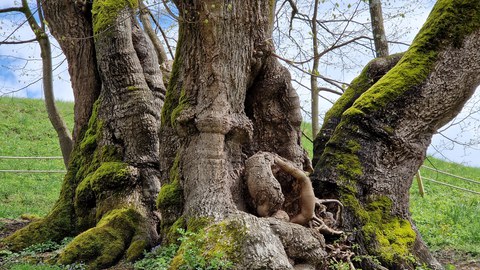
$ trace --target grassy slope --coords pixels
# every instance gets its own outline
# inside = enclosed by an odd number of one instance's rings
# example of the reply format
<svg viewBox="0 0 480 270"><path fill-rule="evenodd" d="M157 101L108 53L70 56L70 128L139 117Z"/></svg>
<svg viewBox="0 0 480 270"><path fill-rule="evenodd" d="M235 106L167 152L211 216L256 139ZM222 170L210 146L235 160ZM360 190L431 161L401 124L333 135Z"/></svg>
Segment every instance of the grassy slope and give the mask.
<svg viewBox="0 0 480 270"><path fill-rule="evenodd" d="M452 249L480 256L480 200L480 195L472 194L441 186L425 180L426 197L422 199L418 194L418 189L416 183L412 184L411 195L411 209L413 217L425 240L433 250ZM22 99L0 98L0 132L1 136L0 145L0 155L14 156L59 156L60 152L55 134L48 121L42 101ZM16 218L25 213L40 215L46 214L58 196L62 175L56 174L20 174L0 173L0 218ZM0 160L0 169L63 169L62 160L51 161L34 161ZM480 179L480 168L471 168L445 162L435 159L430 159L436 168L469 178ZM422 169L422 176L448 182L480 192L480 185L470 184L460 181ZM59 103L58 105L70 126L72 126L73 103ZM308 123L301 126L305 134L311 137L311 128ZM305 139L302 141L311 155L312 151L311 141ZM427 160L426 165L433 167Z"/></svg>
<svg viewBox="0 0 480 270"><path fill-rule="evenodd" d="M418 190L417 183L414 182L411 189L411 208L412 216L424 239L429 245L432 250L451 249L469 253L480 258L480 195L459 190L437 184L424 179L424 184L426 193L424 198L420 197ZM424 164L429 167L434 167L440 170L471 179L476 179L479 184L470 183L442 174L423 168L421 170L422 177L444 182L475 191L480 192L480 172L480 168L465 167L455 163L445 162L437 159L429 158Z"/></svg>
<svg viewBox="0 0 480 270"><path fill-rule="evenodd" d="M0 98L0 156L61 156L55 132L51 126L42 100ZM50 209L53 203L57 199L63 175L59 174L17 174L0 172L0 217L7 218L16 218L22 214L45 215ZM19 170L64 170L63 160L10 160L0 159L0 169ZM67 122L70 128L73 124L73 104L60 102L57 106Z"/></svg>

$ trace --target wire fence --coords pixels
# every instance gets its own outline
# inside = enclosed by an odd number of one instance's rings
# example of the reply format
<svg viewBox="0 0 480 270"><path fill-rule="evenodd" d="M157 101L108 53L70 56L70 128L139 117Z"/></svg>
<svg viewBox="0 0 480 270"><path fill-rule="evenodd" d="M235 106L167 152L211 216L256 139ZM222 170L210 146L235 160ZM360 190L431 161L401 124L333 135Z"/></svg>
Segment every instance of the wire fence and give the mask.
<svg viewBox="0 0 480 270"><path fill-rule="evenodd" d="M0 161L1 159L12 160L50 160L63 159L63 157L55 156L47 156L49 157L44 156L36 157L16 156L0 156ZM66 170L20 170L4 169L0 169L0 172L7 173L23 173L32 174L51 173L66 173Z"/></svg>
<svg viewBox="0 0 480 270"><path fill-rule="evenodd" d="M480 192L466 188L451 184L437 180L426 177L421 177L419 173L417 173L417 179L419 186L420 192L423 198L423 186L422 179L424 179L435 184L446 186L451 188L478 195L480 195ZM428 170L433 171L439 174L445 175L456 179L462 181L474 184L480 185L480 181L467 178L460 176L444 171L424 165L421 166L421 167Z"/></svg>
<svg viewBox="0 0 480 270"><path fill-rule="evenodd" d="M433 179L425 177L420 176L420 173L417 173L417 179L421 195L424 196L424 190L422 178L436 184L445 186L466 192L475 194L480 195L480 192L447 183ZM448 172L436 169L428 166L422 165L422 168L441 174L449 176L465 182L476 184L480 185L480 181L471 179L456 175L452 174ZM7 173L27 173L31 174L44 173L66 173L66 170L18 170L0 169L0 172ZM64 159L60 156L38 157L14 156L0 156L0 159L6 159L29 160L45 160Z"/></svg>

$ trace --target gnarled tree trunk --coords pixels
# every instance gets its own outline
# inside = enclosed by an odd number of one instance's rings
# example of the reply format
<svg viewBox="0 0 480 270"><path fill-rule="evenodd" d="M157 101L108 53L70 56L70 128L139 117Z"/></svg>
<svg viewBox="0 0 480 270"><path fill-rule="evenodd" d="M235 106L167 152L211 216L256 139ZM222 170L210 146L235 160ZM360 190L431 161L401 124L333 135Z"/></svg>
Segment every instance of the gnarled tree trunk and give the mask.
<svg viewBox="0 0 480 270"><path fill-rule="evenodd" d="M95 1L92 10L96 57L102 88L94 106L87 128L79 132L69 169L65 178L60 197L53 209L44 219L33 223L12 235L5 241L15 250L49 239L57 241L69 235L78 235L64 250L57 261L64 264L83 261L89 264L92 269L104 268L113 264L123 257L129 260L137 259L147 249L158 242L156 227L159 218L155 212L155 201L159 188L158 154L159 150L158 130L165 91L159 66L151 44L139 26L134 15L136 5L126 1L119 1L114 7L102 1Z"/></svg>
<svg viewBox="0 0 480 270"><path fill-rule="evenodd" d="M185 228L205 236L197 245L202 256L213 260L218 250L239 269L322 269L328 266L325 240L322 234L339 235L340 231L331 229L339 219L327 214L322 220L317 215L337 200L317 200L303 170L309 170L310 164L300 144L301 117L298 97L291 86L289 74L272 55L273 49L271 40L275 1L176 1L180 17L179 41L171 78L163 105L164 86L154 51L133 16L136 0L107 1L96 0L92 9L96 56L102 87L86 131L80 132L59 200L50 214L8 238L5 242L15 249L50 239L58 240L67 235L77 235L58 258L61 263L84 261L93 269L108 267L122 258L133 260L151 245L176 241L176 228ZM435 268L441 268L430 255L410 219L408 208L408 191L413 175L420 165L431 137L436 129L455 115L480 81L479 63L480 5L476 0L440 0L407 54L374 61L330 113L317 141L315 167L313 178L317 196L341 200L346 208L343 218L343 228L358 247L357 251L362 269L413 269L415 265L426 263ZM171 268L176 270L187 263L185 241L173 260ZM155 213L155 197L160 214Z"/></svg>
<svg viewBox="0 0 480 270"><path fill-rule="evenodd" d="M245 187L244 170L246 160L259 151L274 152L301 168L308 160L300 144L300 131L301 117L298 97L290 84L289 74L271 54L273 50L271 39L274 8L274 1L250 1L241 3L211 1L177 2L181 17L179 42L165 104L162 114L161 141L161 160L162 179L170 179L162 187L159 195L158 206L163 218L161 228L167 239L171 239L172 227L182 225L194 231L200 219L215 223L213 230L225 222L242 237L230 239L230 245L238 245L238 253L227 254L239 269L290 269L295 262L306 262L320 266L325 256L323 237L299 225L277 220L261 219L244 212L254 212L249 202ZM277 176L288 203L292 203L294 195L292 187L294 179L286 174ZM174 260L175 267L185 262L181 253ZM308 244L293 241L295 237L306 240ZM220 245L212 239L213 245Z"/></svg>
<svg viewBox="0 0 480 270"><path fill-rule="evenodd" d="M378 63L387 63L392 59L381 59L371 64L361 76L355 80L348 92L328 113L327 121L315 142L316 161L313 179L317 195L340 199L345 205L344 230L353 231L354 241L359 244L358 253L374 256L388 269L414 269L416 264L426 263L434 269L442 268L429 253L410 218L409 207L409 190L414 175L424 160L426 151L433 134L457 114L480 82L480 55L478 49L480 45L480 3L476 1L439 0L424 26L409 49L392 69L378 80L368 72L377 69ZM375 263L366 257L361 268L372 269Z"/></svg>

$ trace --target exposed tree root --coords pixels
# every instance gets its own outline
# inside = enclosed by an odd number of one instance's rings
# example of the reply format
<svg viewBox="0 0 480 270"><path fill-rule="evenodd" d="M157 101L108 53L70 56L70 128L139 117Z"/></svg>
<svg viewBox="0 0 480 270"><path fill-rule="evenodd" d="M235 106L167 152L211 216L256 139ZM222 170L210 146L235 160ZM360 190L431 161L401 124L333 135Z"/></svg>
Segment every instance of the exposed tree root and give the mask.
<svg viewBox="0 0 480 270"><path fill-rule="evenodd" d="M328 253L327 259L328 265L337 265L341 263L345 263L348 264L350 270L354 270L356 269L352 261L352 259L355 255L356 254L352 251L350 246L340 242L340 243L327 244L326 249Z"/></svg>
<svg viewBox="0 0 480 270"><path fill-rule="evenodd" d="M264 217L272 216L284 220L288 220L286 213L282 208L285 205L292 202L285 202L285 197L281 189L281 185L274 175L279 169L294 177L299 185L297 199L298 197L300 213L294 214L288 221L302 225L307 225L312 228L323 234L332 235L342 235L342 231L333 229L341 225L341 215L344 207L340 201L332 199L319 199L315 197L311 182L306 173L290 162L273 153L259 152L247 160L246 165L247 185L259 216ZM336 209L335 216L327 210L326 204L336 204Z"/></svg>

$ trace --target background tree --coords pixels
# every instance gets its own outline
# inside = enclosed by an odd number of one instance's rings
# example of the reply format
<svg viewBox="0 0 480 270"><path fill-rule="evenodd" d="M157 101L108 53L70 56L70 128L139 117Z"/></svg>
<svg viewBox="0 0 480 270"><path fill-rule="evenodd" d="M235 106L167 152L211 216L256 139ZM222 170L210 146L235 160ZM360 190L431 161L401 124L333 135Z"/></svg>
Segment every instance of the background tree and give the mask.
<svg viewBox="0 0 480 270"><path fill-rule="evenodd" d="M153 48L139 27L135 17L136 1L110 1L96 0L91 8L95 53L101 89L86 129L80 130L59 200L50 214L7 238L6 243L14 250L49 239L58 240L68 235L77 235L58 257L61 264L84 260L93 268L108 267L122 258L133 260L161 237L163 245L176 238L176 228L183 228L205 235L197 244L202 255L211 259L209 250L219 250L240 269L291 269L295 267L325 267L328 256L324 238L315 222L324 222L313 213L317 201L302 170L308 170L308 159L300 144L300 102L291 84L288 71L279 64L271 42L275 7L272 2L253 0L238 2L198 1L176 1L180 19L179 40L171 78L165 98L161 75ZM346 205L342 227L350 234L363 269L412 269L425 263L434 268L441 268L427 250L410 220L408 209L408 190L413 176L423 160L426 148L435 130L455 115L480 81L478 46L480 42L480 2L472 0L440 0L412 46L400 60L380 59L377 68L371 63L329 114L335 126L327 138L312 176L318 197L339 199ZM247 194L245 178L258 173L266 175ZM185 246L179 249L171 267L175 269L186 263ZM88 15L72 9L68 24L89 19ZM50 25L55 25L54 7L67 0L51 1ZM157 205L160 215L155 212L154 200L159 190ZM261 190L263 181L273 184Z"/></svg>
<svg viewBox="0 0 480 270"><path fill-rule="evenodd" d="M289 69L293 75L294 85L300 90L308 90L309 108L304 110L304 114L311 119L313 138L319 131L320 120L325 112L331 105L344 91L348 84L345 80L346 74L358 72L363 66L367 59L374 57L380 49L388 55L388 43L401 46L401 50L405 50L409 46L404 40L407 33L412 29L408 26L399 27L398 22L407 15L415 13L415 8L430 1L410 1L408 5L400 7L393 5L391 1L385 1L390 8L386 14L386 19L390 27L388 40L385 32L383 16L380 1L367 2L362 0L345 2L339 1L328 2L320 1L285 0L280 2L276 15L274 41L278 49L277 54L289 65ZM322 98L328 102L323 106L319 106ZM382 45L377 50L376 45ZM309 42L299 42L301 40Z"/></svg>
<svg viewBox="0 0 480 270"><path fill-rule="evenodd" d="M49 37L47 35L45 23L43 19L43 13L40 1L37 2L38 23L26 0L21 0L22 6L20 7L13 7L0 10L0 13L15 12L20 12L24 14L27 22L35 36L34 41L38 42L41 50L42 66L42 78L45 103L49 119L58 136L60 147L62 154L65 167L67 167L73 146L72 136L65 122L56 108L53 87L53 72L52 57ZM23 44L23 41L17 41L13 44ZM0 42L1 44L7 42ZM33 40L27 41L32 42Z"/></svg>
<svg viewBox="0 0 480 270"><path fill-rule="evenodd" d="M381 2L380 0L369 0L369 4L370 16L372 27L372 31L375 47L376 57L385 57L389 55L388 44L385 32Z"/></svg>

